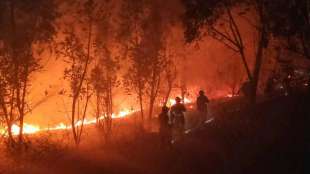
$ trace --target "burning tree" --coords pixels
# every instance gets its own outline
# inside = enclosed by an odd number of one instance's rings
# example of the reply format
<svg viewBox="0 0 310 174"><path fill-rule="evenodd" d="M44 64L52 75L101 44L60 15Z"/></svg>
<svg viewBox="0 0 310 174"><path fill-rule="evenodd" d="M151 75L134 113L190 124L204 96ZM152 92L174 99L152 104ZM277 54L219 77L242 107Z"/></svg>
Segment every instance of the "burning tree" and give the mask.
<svg viewBox="0 0 310 174"><path fill-rule="evenodd" d="M63 33L65 37L63 41L59 43L59 48L58 53L64 57L66 62L69 66L65 69L64 74L64 78L70 82L70 88L71 90L69 96L72 98L71 103L71 124L73 136L76 146L80 143L84 125L84 121L86 117L89 101L91 97L90 84L88 77L89 73L90 64L92 60L92 44L93 36L94 18L96 14L96 5L93 0L87 0L82 6L79 4L70 5L79 9L76 13L74 17L73 22L69 24L68 28ZM78 30L78 28L82 28L82 31ZM83 38L84 34L86 39Z"/></svg>
<svg viewBox="0 0 310 174"><path fill-rule="evenodd" d="M166 87L163 88L166 89L164 96L164 100L163 105L166 106L173 88L175 84L177 77L177 68L173 59L173 55L166 52L163 56L165 56L167 61L166 62L164 66L164 82L166 82Z"/></svg>
<svg viewBox="0 0 310 174"><path fill-rule="evenodd" d="M149 110L148 118L151 119L153 115L154 106L161 86L161 77L165 68L166 61L166 57L165 57L163 52L165 36L164 33L166 28L163 18L158 11L160 11L160 7L158 2L152 2L149 6L150 13L147 20L144 25L144 35L142 41L144 47L143 52L144 50L145 59L148 59L150 68L150 72L149 76L147 80L146 92L148 96L149 100L149 106L148 110Z"/></svg>
<svg viewBox="0 0 310 174"><path fill-rule="evenodd" d="M111 11L113 8L111 7L113 4L106 3L101 5L102 9L100 16L98 16L98 24L95 43L95 65L91 72L91 82L95 94L96 102L96 119L98 127L103 129L104 134L106 139L110 136L112 128L113 101L113 90L119 85L119 81L117 77L117 73L120 68L119 61L118 57L114 56L112 53L113 46L112 44L115 38L115 35L113 35L114 28L112 22L112 16Z"/></svg>
<svg viewBox="0 0 310 174"><path fill-rule="evenodd" d="M165 16L160 14L161 4L156 1L149 1L137 0L133 2L123 2L123 8L121 16L121 35L122 41L129 52L128 56L131 64L124 78L125 87L129 87L129 91L134 91L138 97L140 107L142 120L144 119L144 104L143 100L144 98L148 100L148 118L151 119L153 115L154 106L157 100L161 86L162 79L167 63L167 55L165 55L165 39L170 36L168 34L171 23L165 19Z"/></svg>
<svg viewBox="0 0 310 174"><path fill-rule="evenodd" d="M12 125L18 123L19 129L19 133L18 140L21 145L23 141L23 134L24 118L26 114L30 109L27 97L29 93L30 80L31 76L41 68L40 63L40 58L42 51L43 43L48 43L52 40L55 33L55 28L53 24L58 15L56 11L56 6L54 0L40 0L35 3L30 3L29 1L19 0L5 0L0 2L1 9L0 16L0 21L1 25L0 32L0 94L1 116L6 124L9 144L13 145L15 142L12 132Z"/></svg>
<svg viewBox="0 0 310 174"><path fill-rule="evenodd" d="M125 54L126 58L129 58L130 64L127 72L124 76L124 85L128 92L133 91L137 96L139 103L141 119L143 124L144 116L144 104L143 100L145 93L146 85L148 77L150 73L149 63L145 56L143 52L144 45L142 43L142 39L144 30L143 27L143 23L146 19L145 8L145 0L135 0L130 2L123 0L122 3L120 13L120 28L119 32L118 37L125 50Z"/></svg>
<svg viewBox="0 0 310 174"><path fill-rule="evenodd" d="M99 61L92 70L91 75L91 82L95 93L96 101L96 120L98 127L103 129L103 132L106 138L106 139L110 136L112 128L113 101L113 89L119 85L116 73L119 68L118 61L113 59L110 54L106 57L102 57L97 61Z"/></svg>
<svg viewBox="0 0 310 174"><path fill-rule="evenodd" d="M224 44L229 49L239 54L251 85L250 98L251 104L255 103L256 98L256 94L262 62L265 50L268 46L269 40L268 26L269 20L266 11L268 4L266 0L260 0L250 1L246 0L242 1L227 0L219 1L215 1L183 0L184 4L187 10L184 19L184 23L186 27L185 34L187 41L191 42L195 39L200 37L204 33L202 28L207 25L207 34ZM237 23L238 19L242 19L251 25L256 32L255 35L256 41L255 59L254 70L251 71L246 54L246 49L249 45L245 45L244 32L242 32L240 23ZM249 20L246 15L250 12L254 12L253 21Z"/></svg>

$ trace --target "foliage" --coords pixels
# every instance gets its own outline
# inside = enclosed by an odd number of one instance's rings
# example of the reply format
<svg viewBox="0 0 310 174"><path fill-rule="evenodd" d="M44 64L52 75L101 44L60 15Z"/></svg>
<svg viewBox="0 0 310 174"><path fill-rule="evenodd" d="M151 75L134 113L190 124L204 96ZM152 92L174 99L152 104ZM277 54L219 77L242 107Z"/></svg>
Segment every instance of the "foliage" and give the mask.
<svg viewBox="0 0 310 174"><path fill-rule="evenodd" d="M0 11L0 21L1 25L0 32L0 79L1 77L0 89L1 117L5 120L8 131L10 142L14 143L14 140L12 136L11 127L13 124L18 122L20 127L19 142L22 143L23 139L23 124L25 114L30 110L27 96L29 91L30 77L41 68L39 64L42 51L42 46L46 43L51 42L56 31L54 24L55 20L58 16L56 3L52 0L40 0L35 3L29 0L4 0L0 2L1 13Z"/></svg>
<svg viewBox="0 0 310 174"><path fill-rule="evenodd" d="M170 30L171 25L171 21L164 19L166 18L159 13L161 7L159 2L153 1L140 0L133 3L123 2L121 13L120 17L121 21L119 37L124 46L128 51L127 57L129 58L130 64L127 72L124 77L124 85L127 89L127 91L134 92L137 96L140 104L141 116L143 121L144 113L144 99L148 100L148 118L150 119L153 115L153 109L161 87L161 78L167 63L167 58L165 55L164 50L167 45L165 44L165 40Z"/></svg>
<svg viewBox="0 0 310 174"><path fill-rule="evenodd" d="M269 3L266 9L269 18L273 19L270 23L269 28L275 37L283 40L289 50L297 53L302 55L307 58L310 58L310 2L307 0L301 0L297 1L289 0L274 0Z"/></svg>
<svg viewBox="0 0 310 174"><path fill-rule="evenodd" d="M74 18L72 22L71 20L71 25L67 27L63 33L65 37L59 44L58 53L64 57L64 61L67 62L68 66L64 72L64 78L69 81L71 90L69 96L72 97L71 110L71 124L73 136L76 145L79 145L82 135L84 125L84 121L86 117L89 101L91 97L90 89L89 76L89 72L90 64L93 58L91 54L92 48L93 31L93 27L97 10L95 2L91 0L87 0L81 4L77 3L70 6L75 8ZM86 35L86 40L81 36ZM81 30L77 30L77 28L81 28Z"/></svg>
<svg viewBox="0 0 310 174"><path fill-rule="evenodd" d="M231 50L239 54L251 85L249 99L250 103L254 104L256 100L256 95L260 72L265 49L267 49L270 38L270 33L268 27L270 21L266 12L267 1L263 0L248 1L246 0L222 0L216 2L212 0L201 1L197 0L184 0L184 4L187 5L184 20L185 28L185 36L189 42L193 41L197 37L201 36L201 29L206 27L209 35L213 38L219 41ZM256 38L255 43L255 62L253 71L251 71L245 52L246 49L249 45L244 42L244 34L239 23L237 23L237 19L243 17L249 11L255 14L252 17L253 21L249 20L245 17L247 21L256 31L254 38ZM235 11L242 9L239 13ZM207 13L204 12L206 9Z"/></svg>
<svg viewBox="0 0 310 174"><path fill-rule="evenodd" d="M102 129L103 132L106 139L110 137L112 129L113 100L114 96L113 95L114 89L120 85L118 77L118 73L120 68L120 62L119 57L112 54L112 50L116 47L112 44L114 41L116 35L112 33L116 30L113 26L112 16L111 12L114 8L113 9L113 4L107 2L102 4L101 9L103 9L103 12L98 19L97 26L96 38L94 42L95 54L95 64L91 72L90 78L91 82L94 92L96 100L96 105L95 114L97 122L97 126Z"/></svg>

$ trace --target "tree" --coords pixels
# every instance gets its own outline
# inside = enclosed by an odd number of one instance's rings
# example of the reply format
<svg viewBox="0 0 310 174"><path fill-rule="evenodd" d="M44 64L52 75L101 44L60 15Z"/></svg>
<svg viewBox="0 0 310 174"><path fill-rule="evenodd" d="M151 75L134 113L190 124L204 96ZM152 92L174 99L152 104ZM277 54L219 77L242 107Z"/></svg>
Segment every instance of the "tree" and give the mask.
<svg viewBox="0 0 310 174"><path fill-rule="evenodd" d="M128 55L131 65L125 76L125 85L130 88L129 90L134 92L138 97L141 113L142 121L144 118L144 111L145 107L143 105L146 103L148 104L148 119L152 119L154 107L156 103L161 86L162 78L164 71L167 57L164 52L165 42L166 38L169 37L168 33L169 33L172 22L166 19L165 16L160 13L161 7L161 3L157 1L137 0L133 2L124 2L121 19L122 19L121 31L126 31L121 33L122 35L122 41L128 49L130 54ZM142 102L145 98L147 102Z"/></svg>
<svg viewBox="0 0 310 174"><path fill-rule="evenodd" d="M188 42L191 42L202 35L202 29L206 27L209 35L222 43L228 48L239 54L251 85L251 91L250 102L253 104L256 100L256 94L259 77L264 51L268 46L269 39L267 31L268 24L266 10L266 5L267 1L263 0L248 1L246 0L220 0L222 1L208 0L204 1L200 0L183 0L186 10L184 17L185 31L185 36ZM249 22L256 31L257 31L256 50L255 62L253 71L250 70L245 53L245 49L247 45L244 44L244 37L243 37L239 26L236 20L243 17L249 11L255 11L255 21L251 21ZM237 5L239 9L245 8L246 9L236 14ZM250 21L246 18L245 16L246 21Z"/></svg>
<svg viewBox="0 0 310 174"><path fill-rule="evenodd" d="M128 92L133 91L137 96L139 102L141 121L143 124L144 120L144 104L143 100L145 93L146 86L150 72L150 68L149 63L147 56L143 50L144 46L142 42L143 37L145 36L144 33L143 23L147 20L147 15L145 14L145 10L146 0L134 0L129 2L124 0L121 5L120 16L120 27L118 35L118 38L125 51L125 55L129 60L130 64L126 74L124 75L123 79L124 85Z"/></svg>
<svg viewBox="0 0 310 174"><path fill-rule="evenodd" d="M307 0L274 0L267 6L266 11L271 19L272 19L270 23L269 28L273 35L277 38L281 39L285 44L287 49L294 52L299 54L309 59L310 57L310 2Z"/></svg>
<svg viewBox="0 0 310 174"><path fill-rule="evenodd" d="M1 25L0 32L0 76L1 80L0 85L0 93L1 117L4 117L7 128L9 144L13 145L15 141L12 135L12 125L18 122L19 128L19 134L18 138L19 144L23 144L23 132L24 118L29 109L27 98L29 92L30 80L31 76L41 68L40 63L40 58L44 44L52 41L55 31L54 22L58 15L56 5L53 0L40 0L33 4L30 0L5 0L0 2L1 9L0 16L0 21Z"/></svg>
<svg viewBox="0 0 310 174"><path fill-rule="evenodd" d="M165 53L163 56L166 56L166 62L164 66L164 80L166 83L166 92L165 92L163 105L166 106L173 88L175 84L175 82L177 78L177 68L173 59L174 55L170 54L166 52Z"/></svg>
<svg viewBox="0 0 310 174"><path fill-rule="evenodd" d="M72 97L71 104L71 124L73 136L76 145L79 145L83 131L84 121L86 117L89 101L91 97L90 89L89 76L89 69L92 58L91 54L92 52L93 28L94 22L94 17L96 14L96 5L93 0L88 0L82 4L82 8L80 4L70 5L79 9L75 14L76 15L74 20L68 27L64 32L64 40L59 43L59 48L58 53L64 57L66 62L69 66L65 69L64 74L64 78L70 82L70 88L71 90L69 96ZM82 31L76 30L81 27ZM83 39L84 34L86 39ZM74 22L78 21L78 23Z"/></svg>
<svg viewBox="0 0 310 174"><path fill-rule="evenodd" d="M165 66L167 60L164 51L164 46L165 46L164 42L166 37L165 33L168 28L168 26L159 12L160 8L158 2L154 2L150 3L149 7L150 13L147 20L145 21L144 28L144 36L142 40L142 44L144 45L144 50L145 59L147 59L149 63L150 69L150 74L147 80L146 92L147 92L149 100L149 109L148 107L149 113L148 115L149 121L152 117L155 103L158 96L161 85L161 79Z"/></svg>
<svg viewBox="0 0 310 174"><path fill-rule="evenodd" d="M119 81L116 73L120 70L119 58L113 55L111 50L114 48L112 42L113 44L115 37L114 30L112 23L112 18L111 13L112 9L113 9L109 3L106 3L101 6L103 10L100 16L98 16L96 37L95 44L95 59L96 63L94 67L91 72L91 81L93 88L95 92L96 100L96 118L98 127L103 129L104 134L106 139L108 139L111 133L112 129L113 99L113 94L114 88L119 87Z"/></svg>
<svg viewBox="0 0 310 174"><path fill-rule="evenodd" d="M113 102L113 89L119 85L116 73L119 68L117 60L112 59L111 55L106 57L101 57L99 61L92 70L91 75L91 80L93 88L95 92L96 100L96 121L98 127L103 129L104 136L108 140L109 136L111 135L112 127Z"/></svg>

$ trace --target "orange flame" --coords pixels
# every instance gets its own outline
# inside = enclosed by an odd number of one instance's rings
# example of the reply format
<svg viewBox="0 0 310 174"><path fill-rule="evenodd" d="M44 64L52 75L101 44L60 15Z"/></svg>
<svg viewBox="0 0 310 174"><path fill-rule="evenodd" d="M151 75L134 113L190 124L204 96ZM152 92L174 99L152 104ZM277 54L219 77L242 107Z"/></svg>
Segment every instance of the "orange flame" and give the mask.
<svg viewBox="0 0 310 174"><path fill-rule="evenodd" d="M173 106L175 103L176 105L176 103L175 99L169 99L168 103L166 104L169 106ZM184 100L184 104L187 104L192 103L192 100L188 98L185 97Z"/></svg>
<svg viewBox="0 0 310 174"><path fill-rule="evenodd" d="M46 131L63 130L71 129L72 127L71 125L67 125L64 123L60 123L57 125L53 127L43 128L39 128L41 127L37 125L33 125L25 123L23 129L23 133L26 134L34 134L40 132ZM138 112L138 110L133 110L125 109L116 114L114 112L112 115L112 119L124 118L125 117L136 112ZM96 119L94 118L92 119L85 119L84 122L82 120L78 120L75 124L76 127L83 125L81 124L87 125L96 124ZM13 123L12 130L13 135L19 135L20 128L18 125L14 124ZM8 136L7 135L7 129L5 128L1 128L0 126L0 135ZM175 100L173 99L169 99L168 106L171 106L175 104ZM184 101L185 104L188 104L192 102L189 98L185 98ZM105 116L102 116L98 119L101 120L105 119Z"/></svg>
<svg viewBox="0 0 310 174"><path fill-rule="evenodd" d="M61 123L57 125L54 127L45 128L41 128L37 125L33 125L25 123L23 127L23 133L26 134L34 134L40 132L46 131L61 130L71 129L73 127L70 125L66 125L65 123ZM125 109L116 114L114 112L112 115L112 119L122 118L127 116L133 113L137 112L137 110L131 110ZM83 124L82 120L78 120L75 124L76 127L83 125L81 124L88 125L94 124L96 123L96 119L94 118L92 119L85 119ZM20 128L18 125L14 124L12 126L12 134L15 135L19 135ZM0 126L0 135L8 136L7 135L7 133L6 128L1 128ZM101 120L106 119L104 118L106 117L102 116L98 119Z"/></svg>

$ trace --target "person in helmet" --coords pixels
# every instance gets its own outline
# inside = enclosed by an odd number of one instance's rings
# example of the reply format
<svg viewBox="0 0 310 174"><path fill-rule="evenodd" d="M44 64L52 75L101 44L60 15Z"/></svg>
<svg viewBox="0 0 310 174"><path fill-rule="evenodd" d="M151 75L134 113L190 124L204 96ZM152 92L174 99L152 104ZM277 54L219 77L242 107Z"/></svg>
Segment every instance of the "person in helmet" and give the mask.
<svg viewBox="0 0 310 174"><path fill-rule="evenodd" d="M160 113L158 118L159 120L159 132L161 143L162 146L166 146L170 144L171 138L171 127L169 123L169 108L167 106L163 106L162 109L161 113Z"/></svg>
<svg viewBox="0 0 310 174"><path fill-rule="evenodd" d="M197 109L200 114L201 118L201 122L205 121L207 117L208 112L207 107L208 102L209 104L209 100L208 98L205 94L203 90L200 90L199 92L199 96L198 96L196 101L197 107Z"/></svg>
<svg viewBox="0 0 310 174"><path fill-rule="evenodd" d="M171 108L170 112L172 121L173 121L173 127L177 130L177 134L178 133L180 137L182 133L183 135L184 130L185 120L184 112L186 112L186 107L181 102L181 98L177 96L175 100L176 102Z"/></svg>

